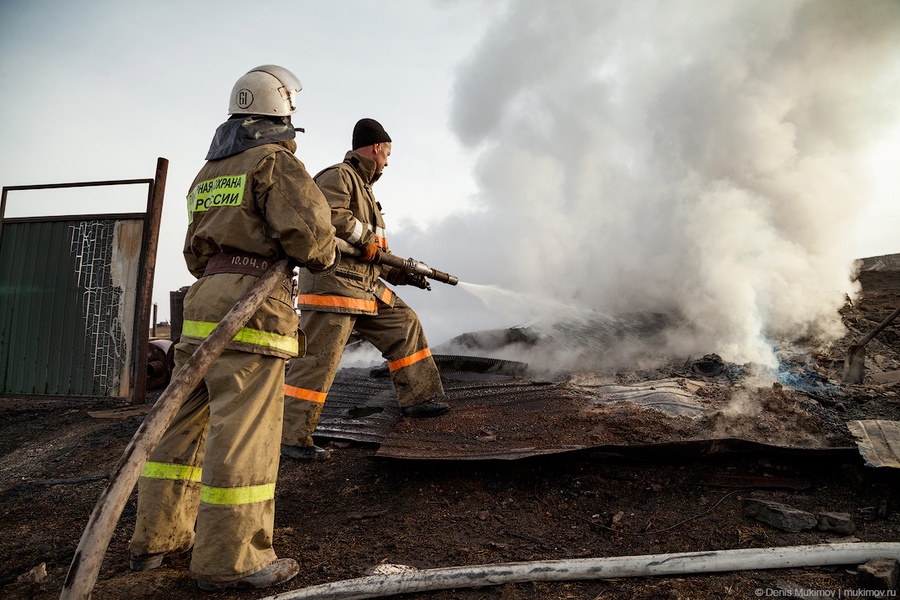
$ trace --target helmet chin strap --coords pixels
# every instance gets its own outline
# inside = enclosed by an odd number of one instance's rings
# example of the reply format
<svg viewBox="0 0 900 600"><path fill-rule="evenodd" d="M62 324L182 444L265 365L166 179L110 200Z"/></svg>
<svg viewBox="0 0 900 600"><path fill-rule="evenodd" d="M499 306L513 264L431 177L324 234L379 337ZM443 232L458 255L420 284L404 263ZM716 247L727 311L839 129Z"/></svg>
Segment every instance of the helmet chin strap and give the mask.
<svg viewBox="0 0 900 600"><path fill-rule="evenodd" d="M301 127L295 127L294 130L295 131L302 133L305 133L305 129Z"/></svg>

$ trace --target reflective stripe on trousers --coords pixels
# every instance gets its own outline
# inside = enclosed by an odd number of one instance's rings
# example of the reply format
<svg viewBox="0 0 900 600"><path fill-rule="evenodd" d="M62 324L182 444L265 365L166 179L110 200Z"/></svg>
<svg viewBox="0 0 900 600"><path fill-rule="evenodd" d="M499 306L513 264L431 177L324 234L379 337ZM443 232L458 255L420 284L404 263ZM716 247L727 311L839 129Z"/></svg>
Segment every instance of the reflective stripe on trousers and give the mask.
<svg viewBox="0 0 900 600"><path fill-rule="evenodd" d="M393 372L408 366L432 356L430 348L426 348L411 355L388 363L389 371Z"/></svg>
<svg viewBox="0 0 900 600"><path fill-rule="evenodd" d="M312 445L312 436L320 417L323 405L315 401L328 392L334 380L347 340L354 329L380 350L385 358L396 367L389 371L401 407L411 406L441 396L444 392L439 374L417 315L398 297L393 306L380 306L378 315L355 315L301 310L301 328L307 337L307 353L305 357L292 359L285 383L292 388L285 391L285 418L282 443L289 445L306 446ZM297 390L312 394L304 398Z"/></svg>
<svg viewBox="0 0 900 600"><path fill-rule="evenodd" d="M277 558L273 545L275 500L274 493L280 454L279 449L283 414L284 358L226 349L212 365L181 407L155 449L138 482L138 507L130 549L133 554L151 554L170 551L184 546L194 539L190 568L191 577L212 581L226 581L240 578L259 571ZM181 341L175 348L176 373L180 370L199 346Z"/></svg>
<svg viewBox="0 0 900 600"><path fill-rule="evenodd" d="M288 397L320 404L325 402L327 394L324 392L319 392L303 388L296 387L291 385L285 384L284 389L285 396Z"/></svg>
<svg viewBox="0 0 900 600"><path fill-rule="evenodd" d="M146 464L139 476L143 477L157 479L166 479L199 482L201 479L202 468L190 465L186 465L152 462Z"/></svg>
<svg viewBox="0 0 900 600"><path fill-rule="evenodd" d="M259 485L228 488L200 485L200 501L211 504L224 505L232 505L247 504L274 499L275 483ZM141 477L153 479L164 479L182 481L200 482L202 469L195 466L148 462L141 473Z"/></svg>

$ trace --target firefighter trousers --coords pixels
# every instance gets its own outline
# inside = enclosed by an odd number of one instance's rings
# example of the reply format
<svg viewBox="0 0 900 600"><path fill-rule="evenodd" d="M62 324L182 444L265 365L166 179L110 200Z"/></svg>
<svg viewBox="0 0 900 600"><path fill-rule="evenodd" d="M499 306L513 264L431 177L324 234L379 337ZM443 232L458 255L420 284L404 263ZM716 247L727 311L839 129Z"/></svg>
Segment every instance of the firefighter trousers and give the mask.
<svg viewBox="0 0 900 600"><path fill-rule="evenodd" d="M254 574L277 559L273 546L274 512L274 492L280 456L279 447L283 417L284 358L226 350L214 363L180 409L139 477L136 526L130 547L132 555L146 555L188 548L194 538L190 569L191 577L207 581L227 581ZM180 370L198 346L179 342L175 352L176 372Z"/></svg>
<svg viewBox="0 0 900 600"><path fill-rule="evenodd" d="M379 350L387 362L400 407L408 407L442 396L444 392L439 372L430 351L419 319L415 312L397 296L393 307L379 302L378 315L357 315L308 310L301 311L300 326L306 336L307 350L305 357L291 359L285 381L284 391L285 413L282 443L286 445L308 447L313 445L312 435L317 425L329 390L336 375L345 346L353 329L362 335Z"/></svg>

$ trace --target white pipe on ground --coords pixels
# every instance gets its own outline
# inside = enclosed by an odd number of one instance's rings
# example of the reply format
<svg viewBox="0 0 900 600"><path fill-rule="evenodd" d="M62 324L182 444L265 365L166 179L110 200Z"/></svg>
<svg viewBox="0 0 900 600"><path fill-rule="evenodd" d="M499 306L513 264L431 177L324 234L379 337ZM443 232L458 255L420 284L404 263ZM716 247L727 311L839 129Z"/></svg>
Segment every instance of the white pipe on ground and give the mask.
<svg viewBox="0 0 900 600"><path fill-rule="evenodd" d="M900 560L900 543L883 542L879 543L848 543L651 555L508 563L430 569L389 575L379 575L334 582L281 593L260 600L357 600L445 589L478 587L534 581L562 581L672 575L833 565L858 565L877 558L894 558Z"/></svg>

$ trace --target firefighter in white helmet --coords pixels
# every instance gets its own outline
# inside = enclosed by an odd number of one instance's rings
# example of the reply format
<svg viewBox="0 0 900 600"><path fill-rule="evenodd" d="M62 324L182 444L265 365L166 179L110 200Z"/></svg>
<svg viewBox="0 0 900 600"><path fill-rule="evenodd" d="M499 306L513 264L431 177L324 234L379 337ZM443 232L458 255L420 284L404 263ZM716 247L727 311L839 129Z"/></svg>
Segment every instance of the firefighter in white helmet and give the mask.
<svg viewBox="0 0 900 600"><path fill-rule="evenodd" d="M415 312L383 282L431 289L424 277L414 272L378 264L380 253L389 251L380 204L375 199L372 188L387 165L393 142L379 122L366 118L358 121L353 130L352 147L342 162L327 168L314 177L328 200L337 235L363 251L360 257L345 256L340 266L332 273L315 273L301 268L298 302L301 312L301 326L308 338L309 356L291 360L285 383L285 416L282 452L284 456L304 460L321 460L328 457L328 451L313 444L312 434L316 427L328 392L336 374L345 345L354 330L378 348L386 359L402 413L409 417L431 417L441 415L448 410L440 377L418 317Z"/></svg>
<svg viewBox="0 0 900 600"><path fill-rule="evenodd" d="M285 359L301 354L305 346L293 306L291 273L285 271L282 282L208 370L199 386L192 392L152 454L140 477L136 526L131 542L131 569L144 570L159 566L167 554L192 550L190 573L201 589L211 591L229 588L262 588L286 582L299 572L294 559L278 559L273 548L274 498L282 423ZM280 66L266 65L251 70L237 81L230 96L229 119L217 129L205 163L188 192L188 225L184 251L187 267L197 279L185 297L182 335L174 353L178 371L236 302L275 261L286 257L315 273L334 268L339 261L328 203L296 155L295 129L291 122L301 84L294 74Z"/></svg>

